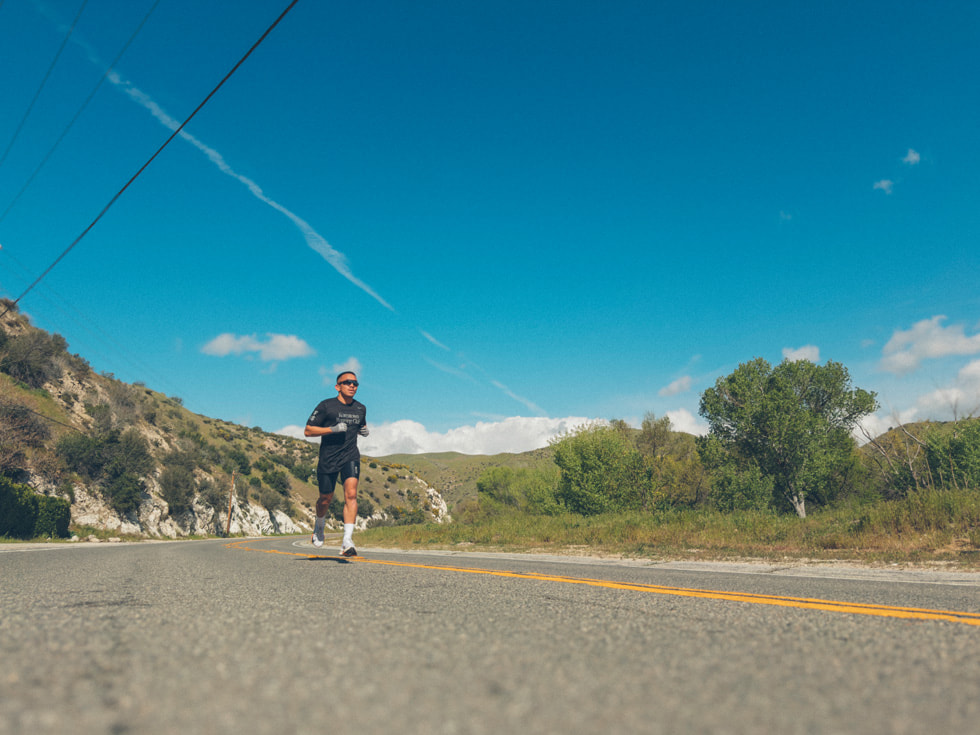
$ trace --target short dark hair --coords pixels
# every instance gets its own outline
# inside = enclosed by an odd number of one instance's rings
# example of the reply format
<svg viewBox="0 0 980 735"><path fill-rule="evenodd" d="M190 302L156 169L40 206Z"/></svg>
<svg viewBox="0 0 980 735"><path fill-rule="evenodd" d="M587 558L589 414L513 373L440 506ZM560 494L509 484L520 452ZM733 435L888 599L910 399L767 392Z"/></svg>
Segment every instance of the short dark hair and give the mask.
<svg viewBox="0 0 980 735"><path fill-rule="evenodd" d="M347 370L338 374L336 380L336 384L340 383L343 376L348 374L352 375L356 380L357 376L353 371Z"/></svg>

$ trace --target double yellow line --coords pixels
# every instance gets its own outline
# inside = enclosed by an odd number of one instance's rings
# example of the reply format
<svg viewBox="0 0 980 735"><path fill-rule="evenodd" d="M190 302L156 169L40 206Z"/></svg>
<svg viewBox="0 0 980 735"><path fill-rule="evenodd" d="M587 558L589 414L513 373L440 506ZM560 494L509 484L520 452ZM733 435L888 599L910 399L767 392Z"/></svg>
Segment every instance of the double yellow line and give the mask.
<svg viewBox="0 0 980 735"><path fill-rule="evenodd" d="M563 583L610 589L746 603L903 619L953 622L980 627L980 613L961 612L804 598L675 587L533 573L423 564L356 557L348 561L381 565L482 575L527 580ZM226 544L229 548L309 558L316 558L317 555L266 549L257 549L248 545L252 540L244 540Z"/></svg>

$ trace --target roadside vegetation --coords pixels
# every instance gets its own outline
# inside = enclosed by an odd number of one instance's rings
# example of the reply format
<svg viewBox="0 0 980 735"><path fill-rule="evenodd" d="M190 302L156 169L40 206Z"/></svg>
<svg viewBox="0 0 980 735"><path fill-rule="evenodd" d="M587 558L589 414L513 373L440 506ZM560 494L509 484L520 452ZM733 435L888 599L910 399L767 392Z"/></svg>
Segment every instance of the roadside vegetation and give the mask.
<svg viewBox="0 0 980 735"><path fill-rule="evenodd" d="M364 459L358 507L364 517L381 508L386 515L360 536L363 545L473 547L618 554L659 558L800 557L894 561L951 561L980 568L980 419L899 425L858 445L853 436L862 418L878 409L875 394L853 386L846 367L834 362L785 361L774 366L758 358L741 365L701 394L700 413L710 428L703 438L673 431L668 418L647 414L638 430L619 420L582 427L555 439L549 447L522 454L479 457L445 454ZM94 373L84 358L68 353L65 339L36 329L13 308L0 322L0 538L62 538L91 529L68 529L77 492L98 497L120 516L135 520L152 492L172 518L209 517L215 535L222 535L232 486L236 501L307 519L315 497L315 445L193 414L178 399ZM422 475L450 503L453 523L438 523L416 475ZM339 517L342 503L336 498L330 514Z"/></svg>
<svg viewBox="0 0 980 735"><path fill-rule="evenodd" d="M759 359L742 365L703 394L700 411L709 423L709 434L699 438L671 431L669 419L648 413L638 431L619 421L583 427L552 442L554 466L547 469L490 468L477 480L477 499L456 506L456 524L372 530L361 543L398 546L424 545L457 548L478 544L493 548L711 559L738 557L844 559L871 561L945 561L980 569L980 419L898 426L859 447L852 434L860 419L878 407L874 394L854 387L843 365L786 361L774 367Z"/></svg>

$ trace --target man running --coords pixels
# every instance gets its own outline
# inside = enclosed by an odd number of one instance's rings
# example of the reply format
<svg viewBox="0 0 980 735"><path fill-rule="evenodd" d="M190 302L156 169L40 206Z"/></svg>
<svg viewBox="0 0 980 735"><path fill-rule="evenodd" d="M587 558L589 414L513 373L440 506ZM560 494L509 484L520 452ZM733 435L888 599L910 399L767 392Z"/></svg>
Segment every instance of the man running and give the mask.
<svg viewBox="0 0 980 735"><path fill-rule="evenodd" d="M359 384L354 372L346 371L338 374L336 385L337 397L323 400L318 404L307 422L304 433L308 437L321 436L317 474L319 496L316 506L316 518L312 539L313 547L322 547L324 540L324 527L329 506L332 500L338 475L341 480L344 492L344 534L340 554L346 558L358 555L351 539L357 515L357 490L360 466L360 455L357 445L357 436L368 436L369 431L366 425L366 407L354 398Z"/></svg>

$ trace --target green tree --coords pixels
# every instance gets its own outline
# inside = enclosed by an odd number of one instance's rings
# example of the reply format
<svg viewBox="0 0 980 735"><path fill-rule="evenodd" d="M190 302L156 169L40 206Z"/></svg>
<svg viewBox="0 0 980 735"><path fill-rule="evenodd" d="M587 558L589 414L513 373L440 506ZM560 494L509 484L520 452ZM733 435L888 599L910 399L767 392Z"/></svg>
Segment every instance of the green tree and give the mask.
<svg viewBox="0 0 980 735"><path fill-rule="evenodd" d="M699 412L709 423L709 434L719 442L720 446L747 467L757 467L760 478L771 478L775 500L787 501L801 518L806 516L806 500L811 497L826 503L837 494L841 475L854 467L855 442L849 434L859 420L877 408L876 394L852 387L848 371L842 364L829 361L822 367L806 360L794 361L785 360L774 368L765 360L760 358L742 364L730 375L721 378L702 394Z"/></svg>
<svg viewBox="0 0 980 735"><path fill-rule="evenodd" d="M552 440L554 460L560 471L555 496L568 510L583 515L592 515L610 511L642 509L649 506L651 499L649 480L641 455L631 437L612 426L592 425Z"/></svg>

